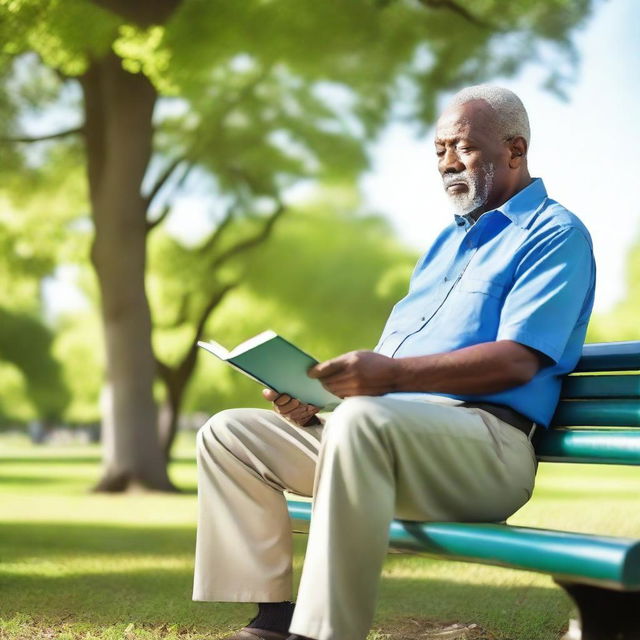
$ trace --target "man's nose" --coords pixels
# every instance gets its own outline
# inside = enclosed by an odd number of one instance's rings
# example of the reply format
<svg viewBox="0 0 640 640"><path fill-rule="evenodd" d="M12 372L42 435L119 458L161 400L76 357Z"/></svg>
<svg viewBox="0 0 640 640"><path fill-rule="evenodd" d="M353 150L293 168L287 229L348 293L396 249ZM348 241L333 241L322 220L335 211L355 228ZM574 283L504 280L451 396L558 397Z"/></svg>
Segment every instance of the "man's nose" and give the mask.
<svg viewBox="0 0 640 640"><path fill-rule="evenodd" d="M441 174L450 173L458 173L465 170L465 166L460 157L454 148L448 148L440 159L439 164L439 170Z"/></svg>

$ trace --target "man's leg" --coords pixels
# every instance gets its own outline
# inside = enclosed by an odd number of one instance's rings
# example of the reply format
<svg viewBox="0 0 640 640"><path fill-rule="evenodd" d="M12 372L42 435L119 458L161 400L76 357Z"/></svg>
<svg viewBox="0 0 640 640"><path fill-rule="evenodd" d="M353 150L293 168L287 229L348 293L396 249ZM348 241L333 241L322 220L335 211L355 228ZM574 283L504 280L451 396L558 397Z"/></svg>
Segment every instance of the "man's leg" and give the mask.
<svg viewBox="0 0 640 640"><path fill-rule="evenodd" d="M217 413L199 432L197 447L199 508L193 600L205 601L278 602L292 599L292 541L291 524L283 491L287 489L301 495L311 496L322 427L295 427L272 411L259 409L235 409Z"/></svg>
<svg viewBox="0 0 640 640"><path fill-rule="evenodd" d="M535 472L535 460L531 445L523 433L481 410L390 398L357 397L346 400L335 410L325 425L315 478L313 514L297 602L290 629L292 633L320 640L364 640L373 618L380 574L388 546L388 528L394 515L403 519L437 521L497 521L505 519L527 501L531 494Z"/></svg>

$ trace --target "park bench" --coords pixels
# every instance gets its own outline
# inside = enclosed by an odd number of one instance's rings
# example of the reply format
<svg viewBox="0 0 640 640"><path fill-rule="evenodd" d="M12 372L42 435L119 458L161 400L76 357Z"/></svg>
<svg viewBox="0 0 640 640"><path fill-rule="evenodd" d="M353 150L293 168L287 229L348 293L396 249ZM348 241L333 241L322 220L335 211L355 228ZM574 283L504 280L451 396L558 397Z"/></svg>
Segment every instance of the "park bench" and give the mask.
<svg viewBox="0 0 640 640"><path fill-rule="evenodd" d="M578 608L582 640L640 640L640 540L488 523L421 522L394 520L390 528L390 546L396 550L416 552L456 560L508 567L548 574L571 596ZM545 462L640 465L640 341L590 344L584 346L582 356L574 372L564 378L560 402L549 430L538 429L533 440L538 459ZM310 502L289 500L288 506L294 532L308 532L311 510Z"/></svg>

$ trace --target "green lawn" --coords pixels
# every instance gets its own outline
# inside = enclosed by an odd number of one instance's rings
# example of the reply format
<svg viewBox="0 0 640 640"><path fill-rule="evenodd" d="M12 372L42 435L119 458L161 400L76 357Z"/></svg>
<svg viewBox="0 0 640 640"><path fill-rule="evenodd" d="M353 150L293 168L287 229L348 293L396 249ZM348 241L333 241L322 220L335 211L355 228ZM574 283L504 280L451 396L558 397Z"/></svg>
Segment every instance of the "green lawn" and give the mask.
<svg viewBox="0 0 640 640"><path fill-rule="evenodd" d="M190 601L196 509L193 437L182 436L170 471L174 481L186 490L182 495L95 495L87 492L99 473L99 450L93 446L33 447L21 438L0 437L0 639L9 640L40 638L75 639L216 638L244 624L253 614L253 605L194 603ZM387 632L394 638L403 636L395 631L408 622L417 626L423 621L474 623L487 632L481 637L505 639L556 640L566 627L571 605L562 592L546 576L476 565L439 561L410 555L390 554L383 573L374 636ZM534 499L509 521L515 524L640 537L639 474L635 468L556 465L541 465ZM296 577L302 564L306 537L296 536Z"/></svg>

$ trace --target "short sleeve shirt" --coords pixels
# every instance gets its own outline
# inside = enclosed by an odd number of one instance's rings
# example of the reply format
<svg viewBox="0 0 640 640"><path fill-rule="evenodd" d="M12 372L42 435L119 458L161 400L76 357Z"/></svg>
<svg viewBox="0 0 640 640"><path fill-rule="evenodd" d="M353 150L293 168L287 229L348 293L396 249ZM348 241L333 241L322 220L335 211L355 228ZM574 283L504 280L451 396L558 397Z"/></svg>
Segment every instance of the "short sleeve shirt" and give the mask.
<svg viewBox="0 0 640 640"><path fill-rule="evenodd" d="M547 427L558 403L562 376L574 369L580 356L594 299L596 271L590 235L580 219L548 196L542 180L537 178L497 209L486 212L472 225L465 217L457 216L419 260L412 274L408 294L393 307L375 351L391 357L408 357L448 352L484 342L512 340L542 352L550 361L528 383L501 392L481 395L436 394L463 401L488 402L513 408L543 426ZM409 398L426 397L419 393L394 393L389 395Z"/></svg>

